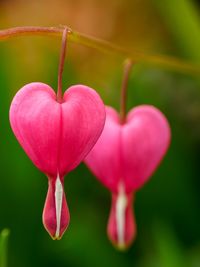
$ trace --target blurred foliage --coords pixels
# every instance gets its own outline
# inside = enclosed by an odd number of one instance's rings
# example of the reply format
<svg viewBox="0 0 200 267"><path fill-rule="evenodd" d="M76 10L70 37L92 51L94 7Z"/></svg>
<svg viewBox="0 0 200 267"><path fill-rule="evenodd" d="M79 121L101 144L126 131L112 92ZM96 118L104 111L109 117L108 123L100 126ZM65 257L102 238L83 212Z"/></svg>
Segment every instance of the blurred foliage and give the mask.
<svg viewBox="0 0 200 267"><path fill-rule="evenodd" d="M17 90L26 83L37 81L45 82L56 88L60 41L47 37L25 37L0 44L0 134L1 138L0 147L1 176L0 183L0 228L8 227L12 232L9 244L8 266L21 267L61 267L120 266L151 267L200 267L200 193L199 167L200 131L200 81L189 76L145 66L141 64L134 67L129 83L128 108L144 103L154 105L162 110L170 121L172 132L172 142L169 152L152 178L137 195L134 205L138 231L137 239L131 248L125 253L120 253L113 248L106 236L106 227L109 210L110 198L108 191L102 187L83 164L66 177L65 188L71 215L71 223L62 240L53 242L42 226L41 216L47 188L47 179L33 165L19 145L10 129L8 117L10 103ZM82 32L103 38L127 47L133 46L148 51L165 53L199 62L199 41L200 22L198 4L190 0L172 0L168 1L146 0L123 0L99 1L84 0L71 1L59 0L41 1L9 0L0 2L0 20L1 28L20 25L47 25L66 24ZM76 45L69 44L63 83L67 86L77 83L84 83L96 89L107 104L119 109L119 100L122 70L122 64L114 58L103 55L96 51ZM0 256L2 250L0 240Z"/></svg>
<svg viewBox="0 0 200 267"><path fill-rule="evenodd" d="M200 52L199 48L200 44L200 26L199 13L196 6L193 1L183 0L163 0L162 2L158 0L154 0L157 7L160 11L163 16L164 21L169 28L173 38L174 38L178 48L180 49L180 55L182 54L186 58L188 58L193 61L199 63L200 61ZM177 16L177 11L181 14Z"/></svg>

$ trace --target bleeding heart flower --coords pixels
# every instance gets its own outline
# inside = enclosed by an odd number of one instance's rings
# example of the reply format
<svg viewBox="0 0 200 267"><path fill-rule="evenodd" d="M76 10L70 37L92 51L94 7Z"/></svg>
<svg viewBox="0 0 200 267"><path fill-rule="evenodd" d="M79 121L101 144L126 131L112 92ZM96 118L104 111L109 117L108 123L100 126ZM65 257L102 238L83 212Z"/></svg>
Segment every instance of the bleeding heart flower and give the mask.
<svg viewBox="0 0 200 267"><path fill-rule="evenodd" d="M150 177L157 167L166 152L170 142L170 130L169 125L165 117L159 110L152 106L143 105L132 109L129 113L124 124L121 124L119 116L115 110L110 107L106 107L106 122L102 134L96 144L86 158L85 162L94 174L100 181L105 186L111 191L112 197L112 205L107 229L108 235L111 240L118 248L123 249L130 245L136 234L136 228L132 208L132 203L135 191L139 189Z"/></svg>
<svg viewBox="0 0 200 267"><path fill-rule="evenodd" d="M43 214L43 222L45 227L53 239L60 239L68 225L70 217L63 187L64 183L64 176L76 167L85 157L94 145L101 134L105 121L105 108L103 103L98 94L91 88L81 85L76 85L69 88L65 93L63 97L62 103L56 102L56 95L52 88L45 84L41 83L31 83L26 85L17 93L12 102L10 109L10 121L12 129L17 139L29 157L38 168L47 175L49 182L49 186Z"/></svg>

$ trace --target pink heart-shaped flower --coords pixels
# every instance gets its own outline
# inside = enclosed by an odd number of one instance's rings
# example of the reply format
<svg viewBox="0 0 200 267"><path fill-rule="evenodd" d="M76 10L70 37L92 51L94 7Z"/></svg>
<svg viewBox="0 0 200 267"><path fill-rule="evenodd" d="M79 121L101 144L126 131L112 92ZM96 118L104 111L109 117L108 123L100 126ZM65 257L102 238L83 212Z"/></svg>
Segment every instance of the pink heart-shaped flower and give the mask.
<svg viewBox="0 0 200 267"><path fill-rule="evenodd" d="M55 239L60 239L69 222L69 213L63 188L64 180L64 176L76 167L85 157L94 145L99 137L104 126L105 118L105 110L104 105L98 94L92 89L86 86L80 85L71 86L64 94L62 103L56 102L56 95L52 88L45 84L41 83L32 83L26 85L17 93L12 102L10 109L10 121L13 132L26 153L36 166L39 169L47 175L49 179L49 187L44 209L43 214L43 222L50 235Z"/></svg>
<svg viewBox="0 0 200 267"><path fill-rule="evenodd" d="M130 244L135 235L136 230L132 210L133 193L137 190L148 180L159 164L166 152L170 142L170 127L165 117L159 110L152 106L143 105L132 109L128 115L125 123L121 125L118 113L112 107L106 107L106 122L102 134L96 144L86 158L85 162L94 174L112 193L112 205L108 227L108 234L111 240L119 247L123 248Z"/></svg>

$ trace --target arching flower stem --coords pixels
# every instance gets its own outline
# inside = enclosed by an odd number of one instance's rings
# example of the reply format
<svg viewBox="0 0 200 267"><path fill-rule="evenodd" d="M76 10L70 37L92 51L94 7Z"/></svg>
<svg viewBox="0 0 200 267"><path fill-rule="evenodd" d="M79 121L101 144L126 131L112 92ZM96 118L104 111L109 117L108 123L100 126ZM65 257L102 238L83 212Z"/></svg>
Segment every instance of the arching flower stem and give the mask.
<svg viewBox="0 0 200 267"><path fill-rule="evenodd" d="M124 60L124 59L128 58L132 59L135 63L140 62L150 65L161 67L165 69L178 71L179 72L191 74L196 76L200 74L200 67L199 65L184 61L180 59L170 56L155 54L151 54L136 50L136 49L129 51L121 47L112 44L106 41L87 35L78 32L73 30L68 27L64 26L56 27L50 27L28 26L24 26L22 27L17 27L5 29L0 30L0 41L2 41L15 37L31 35L43 35L56 36L60 37L63 32L63 27L68 29L68 40L88 47L93 48L102 52L112 54L119 57Z"/></svg>

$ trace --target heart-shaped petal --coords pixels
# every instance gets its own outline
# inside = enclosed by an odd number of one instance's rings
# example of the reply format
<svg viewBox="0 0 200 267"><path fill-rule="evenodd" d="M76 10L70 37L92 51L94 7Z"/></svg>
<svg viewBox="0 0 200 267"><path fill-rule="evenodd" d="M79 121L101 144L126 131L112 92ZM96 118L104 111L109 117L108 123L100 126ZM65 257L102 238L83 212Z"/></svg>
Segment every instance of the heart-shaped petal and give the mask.
<svg viewBox="0 0 200 267"><path fill-rule="evenodd" d="M58 172L62 176L76 167L84 158L94 145L102 131L104 125L105 117L104 105L97 93L91 88L81 85L72 86L65 92L62 105L57 102L55 93L52 88L45 84L41 83L32 83L25 86L17 93L12 102L10 110L10 121L13 131L22 147L33 162L40 170L48 175L57 177Z"/></svg>
<svg viewBox="0 0 200 267"><path fill-rule="evenodd" d="M119 116L115 110L109 107L106 107L106 121L104 129L98 141L91 151L85 159L85 162L99 180L113 192L118 192L120 182L124 185L126 193L131 192L140 188L156 169L167 150L170 140L170 130L169 125L165 117L159 110L152 106L143 105L132 109L129 113L125 124L120 124Z"/></svg>
<svg viewBox="0 0 200 267"><path fill-rule="evenodd" d="M11 126L16 137L28 156L38 168L48 176L49 180L49 188L45 204L43 215L43 221L46 228L53 238L60 238L69 222L69 214L63 188L64 179L63 176L76 167L84 158L94 145L101 134L105 121L105 110L104 105L98 94L92 89L86 86L80 85L71 86L65 93L61 104L56 101L56 95L52 88L45 84L41 83L32 83L25 86L17 93L12 102L10 110L10 120Z"/></svg>
<svg viewBox="0 0 200 267"><path fill-rule="evenodd" d="M152 106L139 106L130 111L127 117L127 121L122 128L121 145L122 170L123 174L123 181L125 185L126 192L139 189L150 177L156 169L164 156L169 146L170 142L170 128L167 120L163 114L159 110Z"/></svg>
<svg viewBox="0 0 200 267"><path fill-rule="evenodd" d="M85 159L84 161L97 178L107 187L112 191L117 193L117 189L119 181L122 176L120 162L121 158L120 151L120 145L121 127L118 114L114 109L110 107L106 107L106 121L105 126L101 135L96 144Z"/></svg>

